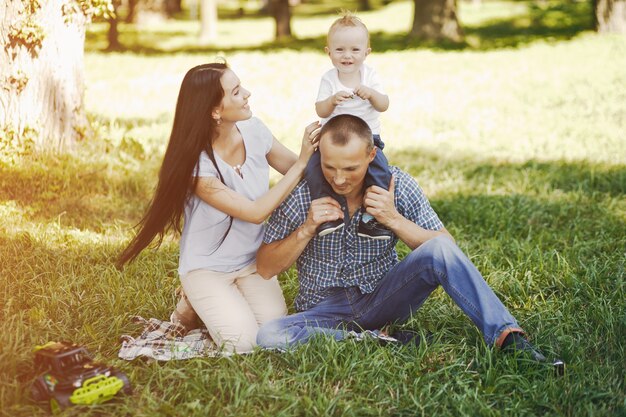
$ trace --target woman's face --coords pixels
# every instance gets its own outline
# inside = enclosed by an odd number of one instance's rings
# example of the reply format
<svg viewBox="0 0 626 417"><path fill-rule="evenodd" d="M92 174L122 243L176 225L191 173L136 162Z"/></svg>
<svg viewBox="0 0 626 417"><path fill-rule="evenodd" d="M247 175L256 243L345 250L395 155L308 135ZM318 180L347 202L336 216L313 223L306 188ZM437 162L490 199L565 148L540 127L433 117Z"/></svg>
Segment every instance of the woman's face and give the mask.
<svg viewBox="0 0 626 417"><path fill-rule="evenodd" d="M253 115L247 102L250 96L250 92L241 86L239 79L233 71L226 69L223 74L220 80L224 93L224 97L218 110L219 117L225 122L235 122L248 119Z"/></svg>

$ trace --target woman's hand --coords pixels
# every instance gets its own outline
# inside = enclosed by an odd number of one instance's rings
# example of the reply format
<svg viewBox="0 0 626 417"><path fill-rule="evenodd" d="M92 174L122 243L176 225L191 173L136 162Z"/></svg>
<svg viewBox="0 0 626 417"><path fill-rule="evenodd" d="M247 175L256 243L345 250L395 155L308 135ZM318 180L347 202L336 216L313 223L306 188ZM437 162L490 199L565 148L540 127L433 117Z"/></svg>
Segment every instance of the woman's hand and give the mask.
<svg viewBox="0 0 626 417"><path fill-rule="evenodd" d="M305 166L311 156L317 148L319 140L319 134L321 129L321 125L319 122L315 122L308 125L305 129L302 141L300 153L299 158L299 162L303 163Z"/></svg>

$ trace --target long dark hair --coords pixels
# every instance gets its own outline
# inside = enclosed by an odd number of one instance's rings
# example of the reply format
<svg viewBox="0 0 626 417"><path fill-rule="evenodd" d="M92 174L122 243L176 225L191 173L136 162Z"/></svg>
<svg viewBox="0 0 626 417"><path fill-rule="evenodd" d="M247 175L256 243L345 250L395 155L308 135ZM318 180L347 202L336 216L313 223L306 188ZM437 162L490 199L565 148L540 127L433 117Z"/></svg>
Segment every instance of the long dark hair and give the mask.
<svg viewBox="0 0 626 417"><path fill-rule="evenodd" d="M126 263L131 261L157 237L156 246L160 246L165 233L172 229L180 233L185 204L194 192L198 180L194 169L202 152L205 151L218 171L219 179L224 182L223 177L216 163L212 145L217 135L217 124L212 115L212 111L220 105L225 94L221 84L221 78L228 66L224 63L213 63L196 66L187 72L182 82L178 97L172 130L159 175L158 184L154 196L146 213L136 227L138 232L121 254L117 261L118 268L122 268Z"/></svg>

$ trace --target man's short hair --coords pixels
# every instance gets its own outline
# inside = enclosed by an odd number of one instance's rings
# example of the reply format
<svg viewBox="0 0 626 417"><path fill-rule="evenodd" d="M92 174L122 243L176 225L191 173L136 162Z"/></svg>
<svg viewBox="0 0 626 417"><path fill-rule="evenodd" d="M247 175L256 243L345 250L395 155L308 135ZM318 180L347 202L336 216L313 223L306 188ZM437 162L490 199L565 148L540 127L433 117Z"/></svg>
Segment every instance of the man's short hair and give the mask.
<svg viewBox="0 0 626 417"><path fill-rule="evenodd" d="M354 135L367 144L367 153L373 149L374 145L371 129L365 121L359 117L348 114L342 114L331 118L322 128L320 132L320 140L325 136L328 136L332 143L336 145L343 146L347 144Z"/></svg>

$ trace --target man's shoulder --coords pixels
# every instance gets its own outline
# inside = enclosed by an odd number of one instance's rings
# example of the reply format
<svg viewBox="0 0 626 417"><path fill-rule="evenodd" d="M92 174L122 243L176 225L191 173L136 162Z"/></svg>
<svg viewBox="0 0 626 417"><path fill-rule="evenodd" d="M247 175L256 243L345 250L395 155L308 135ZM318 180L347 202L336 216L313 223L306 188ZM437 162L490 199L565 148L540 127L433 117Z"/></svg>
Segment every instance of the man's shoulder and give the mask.
<svg viewBox="0 0 626 417"><path fill-rule="evenodd" d="M396 183L398 180L403 182L410 181L415 181L415 180L410 174L398 167L394 165L389 165L389 169L391 174L396 178Z"/></svg>
<svg viewBox="0 0 626 417"><path fill-rule="evenodd" d="M285 199L281 205L281 207L301 208L305 210L308 209L308 205L311 200L309 187L305 179L303 179L297 184L291 192Z"/></svg>
<svg viewBox="0 0 626 417"><path fill-rule="evenodd" d="M416 179L412 175L396 166L390 165L389 169L394 179L395 198L403 203L409 204L413 201L405 201L407 198L412 199L422 194L421 189Z"/></svg>

